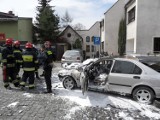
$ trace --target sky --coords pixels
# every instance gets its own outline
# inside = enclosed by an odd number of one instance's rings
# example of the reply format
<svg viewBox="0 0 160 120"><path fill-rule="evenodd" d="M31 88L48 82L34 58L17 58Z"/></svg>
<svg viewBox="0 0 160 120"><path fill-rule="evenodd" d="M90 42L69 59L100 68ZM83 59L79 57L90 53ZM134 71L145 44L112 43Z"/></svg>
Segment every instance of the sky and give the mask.
<svg viewBox="0 0 160 120"><path fill-rule="evenodd" d="M55 12L57 14L61 17L63 17L66 11L68 11L69 15L73 18L72 25L79 23L80 23L86 27L86 29L88 29L97 21L101 21L104 17L104 13L118 0L52 0L50 3L51 6L54 6ZM19 17L32 17L33 19L33 23L34 23L37 11L36 8L37 5L38 7L38 0L0 0L0 12L3 12L8 13L8 11L13 11L15 15L16 15Z"/></svg>

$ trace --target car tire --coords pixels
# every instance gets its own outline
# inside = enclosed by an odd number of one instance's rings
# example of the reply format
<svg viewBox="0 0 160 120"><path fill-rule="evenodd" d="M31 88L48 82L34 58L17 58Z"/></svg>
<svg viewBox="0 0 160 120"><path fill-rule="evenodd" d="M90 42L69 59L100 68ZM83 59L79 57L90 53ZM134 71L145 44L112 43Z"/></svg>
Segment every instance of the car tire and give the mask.
<svg viewBox="0 0 160 120"><path fill-rule="evenodd" d="M67 77L64 77L62 81L63 81L63 87L66 89L70 89L70 90L75 88L76 86L76 84L73 78L69 76L65 76Z"/></svg>
<svg viewBox="0 0 160 120"><path fill-rule="evenodd" d="M138 88L134 89L132 96L134 100L139 102L142 103L149 104L153 103L154 97L155 99L155 95L153 91L153 90L148 87L136 87Z"/></svg>

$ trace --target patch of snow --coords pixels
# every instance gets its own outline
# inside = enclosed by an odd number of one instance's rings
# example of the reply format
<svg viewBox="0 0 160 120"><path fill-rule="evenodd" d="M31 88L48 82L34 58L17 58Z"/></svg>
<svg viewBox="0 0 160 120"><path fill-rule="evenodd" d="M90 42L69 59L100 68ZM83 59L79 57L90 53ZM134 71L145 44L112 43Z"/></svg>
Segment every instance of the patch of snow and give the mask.
<svg viewBox="0 0 160 120"><path fill-rule="evenodd" d="M58 91L58 95L62 97L67 98L72 101L82 106L82 107L89 106L98 106L103 107L107 105L105 104L109 104L111 103L109 99L106 98L108 97L103 94L99 94L92 92L87 92L87 94L83 95L81 90L72 90L62 89Z"/></svg>
<svg viewBox="0 0 160 120"><path fill-rule="evenodd" d="M68 114L63 118L70 119L71 119L71 114L73 114L78 110L80 110L80 107L78 105L77 107L73 107L73 108L69 110L69 114Z"/></svg>
<svg viewBox="0 0 160 120"><path fill-rule="evenodd" d="M15 102L10 104L6 107L14 107L20 102Z"/></svg>
<svg viewBox="0 0 160 120"><path fill-rule="evenodd" d="M83 64L81 63L71 63L70 65L66 66L66 69L76 69L81 65Z"/></svg>
<svg viewBox="0 0 160 120"><path fill-rule="evenodd" d="M90 63L90 62L98 60L98 58L88 58L90 59L86 59L85 62L84 60L82 64L85 65Z"/></svg>
<svg viewBox="0 0 160 120"><path fill-rule="evenodd" d="M29 93L24 93L23 95L29 98L33 97L33 95Z"/></svg>
<svg viewBox="0 0 160 120"><path fill-rule="evenodd" d="M22 113L23 111L24 110L19 110L19 113Z"/></svg>

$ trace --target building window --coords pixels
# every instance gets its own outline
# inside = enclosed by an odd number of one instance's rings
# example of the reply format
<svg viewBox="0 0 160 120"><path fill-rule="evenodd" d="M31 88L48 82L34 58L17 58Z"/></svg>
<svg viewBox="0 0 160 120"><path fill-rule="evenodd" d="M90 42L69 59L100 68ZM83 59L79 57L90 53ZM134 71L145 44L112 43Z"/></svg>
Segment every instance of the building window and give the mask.
<svg viewBox="0 0 160 120"><path fill-rule="evenodd" d="M86 45L86 52L90 52L90 45Z"/></svg>
<svg viewBox="0 0 160 120"><path fill-rule="evenodd" d="M92 36L92 42L94 42L94 36Z"/></svg>
<svg viewBox="0 0 160 120"><path fill-rule="evenodd" d="M88 35L86 38L86 42L90 42L90 37Z"/></svg>
<svg viewBox="0 0 160 120"><path fill-rule="evenodd" d="M92 52L94 52L94 46L92 44Z"/></svg>
<svg viewBox="0 0 160 120"><path fill-rule="evenodd" d="M101 50L104 51L104 42L101 42Z"/></svg>
<svg viewBox="0 0 160 120"><path fill-rule="evenodd" d="M160 53L160 37L155 37L154 40L154 53Z"/></svg>
<svg viewBox="0 0 160 120"><path fill-rule="evenodd" d="M69 33L68 32L67 37L71 37L71 33Z"/></svg>
<svg viewBox="0 0 160 120"><path fill-rule="evenodd" d="M135 19L135 7L133 7L128 13L128 23L133 22Z"/></svg>

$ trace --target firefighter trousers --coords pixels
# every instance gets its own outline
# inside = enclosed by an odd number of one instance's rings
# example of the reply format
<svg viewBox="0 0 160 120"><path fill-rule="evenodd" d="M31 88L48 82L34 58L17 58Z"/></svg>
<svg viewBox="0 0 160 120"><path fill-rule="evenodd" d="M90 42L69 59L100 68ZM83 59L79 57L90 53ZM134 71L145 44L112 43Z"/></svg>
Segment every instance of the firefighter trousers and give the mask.
<svg viewBox="0 0 160 120"><path fill-rule="evenodd" d="M19 86L19 82L16 78L16 76L15 67L8 67L5 69L3 69L3 77L4 87L7 87L5 88L9 87L9 82L13 83L15 87L18 87Z"/></svg>
<svg viewBox="0 0 160 120"><path fill-rule="evenodd" d="M47 66L46 68L45 66L44 72L44 76L47 88L47 91L50 92L52 91L52 84L51 80L52 70L52 66Z"/></svg>
<svg viewBox="0 0 160 120"><path fill-rule="evenodd" d="M34 71L24 71L23 76L22 76L22 82L20 83L21 86L25 87L26 84L26 82L28 82L29 83L29 88L34 88L35 86L34 86L34 80L35 80L35 77L34 76L35 73L34 73ZM27 80L29 80L27 81Z"/></svg>

